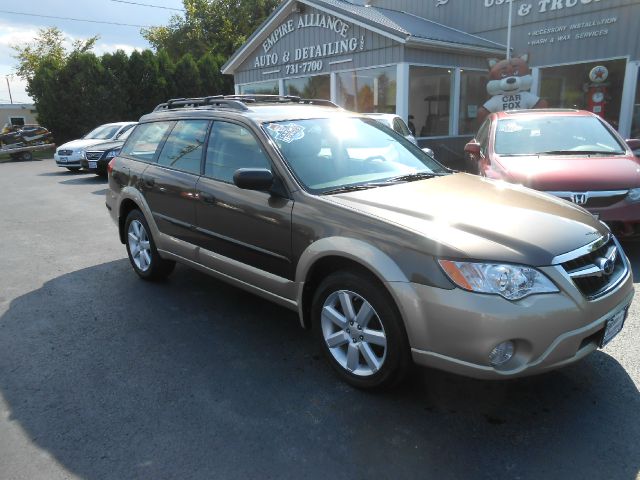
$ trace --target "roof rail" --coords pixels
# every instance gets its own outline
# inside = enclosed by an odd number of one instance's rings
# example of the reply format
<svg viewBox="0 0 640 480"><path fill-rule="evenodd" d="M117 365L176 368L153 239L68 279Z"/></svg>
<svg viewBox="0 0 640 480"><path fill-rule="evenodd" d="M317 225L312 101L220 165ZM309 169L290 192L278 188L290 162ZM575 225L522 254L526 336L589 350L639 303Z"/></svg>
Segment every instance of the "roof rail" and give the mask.
<svg viewBox="0 0 640 480"><path fill-rule="evenodd" d="M245 102L258 103L256 102L277 103L294 103L341 108L336 104L330 100L320 99L306 99L299 96L291 95L279 95L257 94L243 94L239 95L225 95L224 99L236 99Z"/></svg>
<svg viewBox="0 0 640 480"><path fill-rule="evenodd" d="M248 108L240 101L233 99L228 99L221 95L213 96L193 98L179 98L171 99L164 103L157 105L153 111L172 110L180 108L193 108L205 106L209 106L223 108L227 108L242 111L248 110Z"/></svg>
<svg viewBox="0 0 640 480"><path fill-rule="evenodd" d="M285 95L245 94L247 95L221 95L193 98L178 98L170 99L166 102L160 104L155 107L154 111L168 110L172 110L180 108L191 108L211 106L211 107L226 108L242 111L247 111L248 107L244 104L267 103L290 103L331 107L336 108L341 108L331 101L322 99L303 99L299 96Z"/></svg>

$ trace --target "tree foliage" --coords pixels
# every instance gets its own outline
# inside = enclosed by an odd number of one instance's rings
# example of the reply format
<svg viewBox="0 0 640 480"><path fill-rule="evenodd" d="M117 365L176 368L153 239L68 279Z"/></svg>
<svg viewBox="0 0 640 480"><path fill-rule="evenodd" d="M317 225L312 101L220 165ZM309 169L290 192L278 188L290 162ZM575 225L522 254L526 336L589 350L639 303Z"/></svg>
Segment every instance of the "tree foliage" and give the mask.
<svg viewBox="0 0 640 480"><path fill-rule="evenodd" d="M62 31L56 27L40 28L33 42L23 45L12 45L12 49L16 52L14 56L19 62L16 73L22 78L28 80L33 77L39 66L46 61L51 66L62 66L70 55L84 53L91 50L99 38L99 36L95 36L84 40L76 40L72 42L72 47L71 51L67 51L64 46L65 37Z"/></svg>
<svg viewBox="0 0 640 480"><path fill-rule="evenodd" d="M170 98L206 96L233 93L233 78L221 74L221 67L278 5L281 0L183 0L185 13L173 17L167 26L151 28L142 32L155 50L135 51L128 55L121 50L98 57L91 51L99 37L69 42L57 27L41 29L34 41L26 45L13 46L18 63L17 74L27 80L27 91L34 100L40 123L51 129L58 144L80 136L101 123L136 119L152 110L158 104Z"/></svg>
<svg viewBox="0 0 640 480"><path fill-rule="evenodd" d="M273 11L281 0L183 0L185 15L174 15L167 26L154 27L143 29L142 34L154 48L167 51L172 58L176 60L186 53L191 53L195 57L200 57L208 52L219 55L226 59L232 55Z"/></svg>

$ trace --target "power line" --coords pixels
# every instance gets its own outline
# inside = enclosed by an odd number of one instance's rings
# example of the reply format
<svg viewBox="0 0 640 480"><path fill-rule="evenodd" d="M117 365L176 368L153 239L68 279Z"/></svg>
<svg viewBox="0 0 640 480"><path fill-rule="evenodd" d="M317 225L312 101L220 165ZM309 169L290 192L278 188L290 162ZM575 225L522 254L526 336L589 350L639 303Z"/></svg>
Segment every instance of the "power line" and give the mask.
<svg viewBox="0 0 640 480"><path fill-rule="evenodd" d="M68 17L63 17L47 15L37 14L18 12L12 11L0 10L0 13L4 13L9 14L44 18L82 22L113 25L122 26L134 27L139 28L149 28L152 26L113 22L92 20L86 19L80 19Z"/></svg>
<svg viewBox="0 0 640 480"><path fill-rule="evenodd" d="M131 1L123 0L110 0L113 2L121 3L126 4L156 8L168 10L179 11L183 13L184 9L169 7L144 3L139 3Z"/></svg>

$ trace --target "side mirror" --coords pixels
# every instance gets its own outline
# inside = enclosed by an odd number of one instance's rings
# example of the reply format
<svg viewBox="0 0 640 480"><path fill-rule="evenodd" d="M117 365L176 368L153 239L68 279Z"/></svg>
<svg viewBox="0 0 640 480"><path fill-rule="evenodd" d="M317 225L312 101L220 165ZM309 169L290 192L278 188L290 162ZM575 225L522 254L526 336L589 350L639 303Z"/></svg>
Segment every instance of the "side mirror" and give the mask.
<svg viewBox="0 0 640 480"><path fill-rule="evenodd" d="M472 155L480 155L480 151L481 149L480 144L474 141L471 141L466 144L464 148L464 152L465 152Z"/></svg>
<svg viewBox="0 0 640 480"><path fill-rule="evenodd" d="M427 147L423 148L421 150L428 155L433 158L435 158L435 155L433 150Z"/></svg>
<svg viewBox="0 0 640 480"><path fill-rule="evenodd" d="M626 142L628 146L634 153L634 154L638 155L638 151L640 150L640 139L627 139Z"/></svg>
<svg viewBox="0 0 640 480"><path fill-rule="evenodd" d="M274 182L274 178L271 171L267 169L249 168L242 168L237 170L236 170L233 176L233 180L235 185L242 189L264 191L270 190Z"/></svg>

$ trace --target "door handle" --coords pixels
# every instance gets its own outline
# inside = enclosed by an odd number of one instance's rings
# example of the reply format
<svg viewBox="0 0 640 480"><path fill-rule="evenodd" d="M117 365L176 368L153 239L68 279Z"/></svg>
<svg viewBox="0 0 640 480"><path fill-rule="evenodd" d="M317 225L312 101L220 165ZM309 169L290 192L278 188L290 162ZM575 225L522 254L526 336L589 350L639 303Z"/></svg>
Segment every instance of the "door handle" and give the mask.
<svg viewBox="0 0 640 480"><path fill-rule="evenodd" d="M198 195L201 200L205 203L210 204L214 204L216 201L216 199L212 194L204 192L199 192Z"/></svg>

